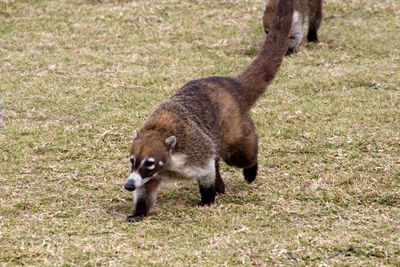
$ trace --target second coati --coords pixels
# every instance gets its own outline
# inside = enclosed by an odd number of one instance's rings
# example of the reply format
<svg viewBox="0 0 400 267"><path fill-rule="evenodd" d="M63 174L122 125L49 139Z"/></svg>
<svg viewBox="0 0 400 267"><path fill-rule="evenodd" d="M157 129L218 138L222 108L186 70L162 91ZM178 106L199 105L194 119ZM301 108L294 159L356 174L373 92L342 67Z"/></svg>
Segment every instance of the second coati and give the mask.
<svg viewBox="0 0 400 267"><path fill-rule="evenodd" d="M295 0L294 5L294 9L292 25L290 36L288 49L287 54L291 54L300 43L303 37L303 32L307 21L309 25L307 39L308 42L318 42L318 31L321 23L322 17L322 0ZM264 6L263 19L263 24L265 33L268 34L269 30L271 27L275 14L275 10L279 0L269 0L268 4Z"/></svg>
<svg viewBox="0 0 400 267"><path fill-rule="evenodd" d="M257 169L258 140L254 124L249 114L249 110L266 89L276 75L288 46L288 39L292 22L293 12L293 0L280 0L276 9L276 15L271 26L271 30L255 60L240 74L235 77L211 77L190 81L165 102L161 103L147 119L139 132L134 131L134 140L131 146L130 154L131 172L125 185L125 190L134 191L135 214L127 217L127 221L132 222L138 221L147 215L156 200L156 194L161 182L170 179L189 179L197 181L200 190L201 200L200 205L209 205L214 202L216 193L225 193L225 187L219 172L219 161L221 157L228 165L243 169L245 180L250 183L256 178Z"/></svg>

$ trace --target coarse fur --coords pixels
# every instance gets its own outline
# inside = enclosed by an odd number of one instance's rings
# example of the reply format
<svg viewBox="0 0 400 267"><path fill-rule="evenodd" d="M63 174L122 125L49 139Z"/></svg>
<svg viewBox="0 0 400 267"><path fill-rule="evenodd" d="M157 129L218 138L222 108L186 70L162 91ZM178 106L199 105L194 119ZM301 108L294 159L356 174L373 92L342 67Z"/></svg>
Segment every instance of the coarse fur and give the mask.
<svg viewBox="0 0 400 267"><path fill-rule="evenodd" d="M322 0L295 0L294 5L294 9L292 25L290 36L288 49L287 54L291 54L296 48L300 44L303 37L303 33L305 26L308 22L309 26L308 30L307 39L308 42L318 42L318 32L322 19ZM271 27L275 14L276 7L278 3L278 0L269 0L268 4L264 6L263 19L263 24L265 33L268 34L269 30Z"/></svg>
<svg viewBox="0 0 400 267"><path fill-rule="evenodd" d="M165 102L161 103L147 119L138 133L134 131L134 140L130 150L131 173L125 185L126 190L134 191L135 213L126 219L131 222L141 220L155 203L157 191L161 182L165 180L176 179L191 179L197 181L201 196L200 205L209 205L214 202L216 193L225 193L225 187L219 172L219 160L223 159L228 165L243 169L245 179L250 183L256 178L257 168L258 139L255 130L255 126L249 114L250 109L276 75L288 46L288 38L292 22L293 0L281 0L278 5L271 30L255 60L240 74L235 77L212 77L190 81Z"/></svg>

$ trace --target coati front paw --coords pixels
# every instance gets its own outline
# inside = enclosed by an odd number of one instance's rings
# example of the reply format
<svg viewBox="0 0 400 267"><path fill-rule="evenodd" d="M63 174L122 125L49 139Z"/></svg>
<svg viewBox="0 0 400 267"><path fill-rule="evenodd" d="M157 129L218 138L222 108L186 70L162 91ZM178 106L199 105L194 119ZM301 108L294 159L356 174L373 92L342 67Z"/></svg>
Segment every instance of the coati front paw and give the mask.
<svg viewBox="0 0 400 267"><path fill-rule="evenodd" d="M211 199L205 199L201 198L203 199L198 203L198 206L211 206L215 201L215 194L213 199L209 198Z"/></svg>
<svg viewBox="0 0 400 267"><path fill-rule="evenodd" d="M216 189L215 190L217 194L224 194L225 192L225 187L223 183L222 185L220 185L216 186Z"/></svg>
<svg viewBox="0 0 400 267"><path fill-rule="evenodd" d="M293 54L294 50L294 48L291 48L289 47L285 55L287 56L291 56Z"/></svg>
<svg viewBox="0 0 400 267"><path fill-rule="evenodd" d="M200 187L201 199L199 205L202 206L208 205L209 206L214 203L215 199L216 191L215 193L215 188L213 187L208 188Z"/></svg>
<svg viewBox="0 0 400 267"><path fill-rule="evenodd" d="M210 206L215 202L203 203L201 200L198 204L198 206L202 207L205 206Z"/></svg>
<svg viewBox="0 0 400 267"><path fill-rule="evenodd" d="M126 220L128 221L126 222L137 222L143 220L144 216L132 215L130 216L128 216Z"/></svg>

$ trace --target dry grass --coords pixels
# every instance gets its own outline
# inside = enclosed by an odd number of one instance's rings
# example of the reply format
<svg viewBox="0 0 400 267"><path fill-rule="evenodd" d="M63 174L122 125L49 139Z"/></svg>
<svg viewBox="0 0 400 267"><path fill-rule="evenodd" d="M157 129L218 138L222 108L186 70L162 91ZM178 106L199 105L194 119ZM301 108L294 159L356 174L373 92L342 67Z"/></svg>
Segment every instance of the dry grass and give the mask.
<svg viewBox="0 0 400 267"><path fill-rule="evenodd" d="M0 265L157 265L248 265L357 265L361 266L400 265L400 5L397 1L331 0L324 3L325 18L320 33L321 43L302 45L295 55L286 59L276 80L253 110L260 140L260 175L252 185L246 185L239 171L223 166L223 177L227 185L227 194L217 197L216 204L209 208L197 208L199 194L195 183L177 183L164 186L159 194L159 201L147 219L137 224L126 224L125 219L133 210L132 195L122 188L129 171L128 151L132 130L138 128L153 108L190 80L211 75L234 75L243 70L256 54L264 38L261 25L261 1L108 1L84 0L62 1L22 1L0 0Z"/></svg>

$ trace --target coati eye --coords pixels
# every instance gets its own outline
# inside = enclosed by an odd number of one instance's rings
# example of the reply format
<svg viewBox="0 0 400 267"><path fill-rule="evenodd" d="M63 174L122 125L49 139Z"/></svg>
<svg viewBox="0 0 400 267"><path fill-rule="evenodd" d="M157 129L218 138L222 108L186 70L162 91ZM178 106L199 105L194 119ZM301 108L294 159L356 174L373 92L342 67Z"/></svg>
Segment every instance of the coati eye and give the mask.
<svg viewBox="0 0 400 267"><path fill-rule="evenodd" d="M130 160L131 165L134 166L135 162L135 156L133 155L131 155Z"/></svg>
<svg viewBox="0 0 400 267"><path fill-rule="evenodd" d="M150 158L146 159L144 163L146 165L144 166L149 166L154 165L155 160L153 159L155 158Z"/></svg>
<svg viewBox="0 0 400 267"><path fill-rule="evenodd" d="M147 168L147 169L152 170L155 168L155 162L154 158L149 158L144 161L144 166L148 167Z"/></svg>
<svg viewBox="0 0 400 267"><path fill-rule="evenodd" d="M269 32L268 28L264 28L264 29L265 32L268 36Z"/></svg>

